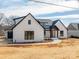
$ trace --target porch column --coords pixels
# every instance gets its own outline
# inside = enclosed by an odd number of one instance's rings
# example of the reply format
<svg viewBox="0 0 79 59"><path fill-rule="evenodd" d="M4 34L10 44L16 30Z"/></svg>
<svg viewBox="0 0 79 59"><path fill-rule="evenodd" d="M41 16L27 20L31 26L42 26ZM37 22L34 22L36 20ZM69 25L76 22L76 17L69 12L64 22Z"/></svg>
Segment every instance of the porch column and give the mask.
<svg viewBox="0 0 79 59"><path fill-rule="evenodd" d="M57 31L57 39L58 37L58 29Z"/></svg>

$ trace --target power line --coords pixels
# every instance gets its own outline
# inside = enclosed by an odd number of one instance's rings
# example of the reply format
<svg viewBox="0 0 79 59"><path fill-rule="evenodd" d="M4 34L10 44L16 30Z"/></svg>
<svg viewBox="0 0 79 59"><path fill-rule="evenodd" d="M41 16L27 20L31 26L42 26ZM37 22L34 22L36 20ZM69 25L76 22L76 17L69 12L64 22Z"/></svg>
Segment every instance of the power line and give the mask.
<svg viewBox="0 0 79 59"><path fill-rule="evenodd" d="M58 6L63 7L74 9L79 9L79 8L70 7L68 6L60 5L52 3L49 3L40 1L32 0L28 0L31 1L41 3L46 4Z"/></svg>

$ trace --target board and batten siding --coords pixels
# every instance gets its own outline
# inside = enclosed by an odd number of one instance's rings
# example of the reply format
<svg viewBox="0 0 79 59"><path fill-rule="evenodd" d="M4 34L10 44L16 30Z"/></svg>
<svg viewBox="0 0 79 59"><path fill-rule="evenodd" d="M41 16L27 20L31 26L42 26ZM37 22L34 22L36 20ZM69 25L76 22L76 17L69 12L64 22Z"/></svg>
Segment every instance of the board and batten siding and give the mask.
<svg viewBox="0 0 79 59"><path fill-rule="evenodd" d="M67 30L63 24L59 21L55 24L59 29L58 34L58 38L67 38ZM60 31L64 31L64 35L62 36L60 35Z"/></svg>
<svg viewBox="0 0 79 59"><path fill-rule="evenodd" d="M17 25L13 30L13 42L16 42L14 41L19 42L30 42L39 41L43 41L44 39L44 29L41 25L40 27L40 24L29 14L26 18ZM27 31L34 31L34 40L26 40L24 39L25 33L24 32ZM28 20L31 20L31 24L28 24Z"/></svg>

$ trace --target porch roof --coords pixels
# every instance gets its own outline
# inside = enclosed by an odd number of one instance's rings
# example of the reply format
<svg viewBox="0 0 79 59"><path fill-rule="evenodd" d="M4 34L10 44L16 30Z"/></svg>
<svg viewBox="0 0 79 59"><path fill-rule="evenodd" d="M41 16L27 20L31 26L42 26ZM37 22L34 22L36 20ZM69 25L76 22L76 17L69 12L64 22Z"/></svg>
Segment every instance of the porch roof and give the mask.
<svg viewBox="0 0 79 59"><path fill-rule="evenodd" d="M44 30L49 30L55 28L56 27L55 24L60 20L51 21L53 20L47 19L38 19L38 20L43 27L46 29ZM41 24L42 23L45 22L47 23L45 25Z"/></svg>

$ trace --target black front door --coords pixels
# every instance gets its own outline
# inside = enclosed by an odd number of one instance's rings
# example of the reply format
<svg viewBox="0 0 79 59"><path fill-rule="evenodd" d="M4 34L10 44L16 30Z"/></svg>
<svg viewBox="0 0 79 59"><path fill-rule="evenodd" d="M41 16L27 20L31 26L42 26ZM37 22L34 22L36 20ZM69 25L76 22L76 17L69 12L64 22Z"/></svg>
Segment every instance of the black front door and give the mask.
<svg viewBox="0 0 79 59"><path fill-rule="evenodd" d="M8 39L13 39L13 32L11 31L9 32L8 33Z"/></svg>

